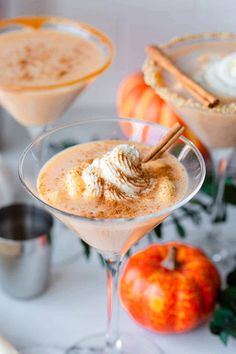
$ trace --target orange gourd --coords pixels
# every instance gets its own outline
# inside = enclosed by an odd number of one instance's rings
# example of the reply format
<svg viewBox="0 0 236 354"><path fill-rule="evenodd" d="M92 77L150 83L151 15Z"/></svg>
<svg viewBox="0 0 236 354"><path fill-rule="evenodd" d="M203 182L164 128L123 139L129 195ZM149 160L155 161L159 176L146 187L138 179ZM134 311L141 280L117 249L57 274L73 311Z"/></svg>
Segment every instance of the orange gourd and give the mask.
<svg viewBox="0 0 236 354"><path fill-rule="evenodd" d="M135 254L128 259L120 279L119 290L121 301L124 307L134 320L146 328L157 332L174 333L189 331L203 323L209 316L213 310L218 292L220 288L220 277L216 268L203 252L195 248L177 242L150 246L144 250Z"/></svg>

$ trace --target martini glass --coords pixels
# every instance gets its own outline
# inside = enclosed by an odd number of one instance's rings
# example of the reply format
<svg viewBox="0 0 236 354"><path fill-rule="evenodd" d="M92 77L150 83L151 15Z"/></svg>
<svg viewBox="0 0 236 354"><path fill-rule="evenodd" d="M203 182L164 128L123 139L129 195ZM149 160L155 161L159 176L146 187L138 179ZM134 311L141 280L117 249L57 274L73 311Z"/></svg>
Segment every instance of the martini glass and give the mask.
<svg viewBox="0 0 236 354"><path fill-rule="evenodd" d="M102 33L89 25L81 23L77 21L55 17L45 16L43 17L28 17L4 19L0 19L0 36L9 33L28 31L36 31L52 30L63 34L67 33L81 38L91 43L97 47L101 55L101 62L96 69L92 69L79 77L74 77L72 81L66 82L61 82L44 85L21 84L17 85L11 84L0 84L0 103L19 123L27 128L32 139L52 124L66 111L81 92L94 81L94 79L109 67L112 61L113 53L113 47L111 41Z"/></svg>
<svg viewBox="0 0 236 354"><path fill-rule="evenodd" d="M0 104L18 123L27 128L31 141L42 132L47 130L70 106L77 97L100 75L109 67L112 61L113 53L113 46L109 38L99 31L89 25L72 20L47 16L42 17L28 17L4 19L0 19L0 35L12 34L22 32L52 30L62 34L69 34L79 37L96 46L101 56L101 62L96 68L88 71L78 77L74 74L73 81L67 82L61 82L57 84L37 85L27 84L21 84L17 85L0 83ZM55 240L56 250L63 246L64 254L60 259L59 264L73 259L75 247L70 246L76 244L74 238L70 237L65 245L63 237L59 242L57 237ZM67 140L71 143L71 138ZM57 250L54 254L59 254ZM65 144L68 142L64 139ZM58 228L61 226L57 223Z"/></svg>
<svg viewBox="0 0 236 354"><path fill-rule="evenodd" d="M134 337L130 334L125 334L119 331L119 318L117 289L119 269L126 252L145 235L175 210L190 200L200 188L205 176L205 166L203 158L195 146L185 138L181 138L178 143L170 151L185 167L188 177L188 185L186 193L182 200L167 209L152 214L129 218L117 218L97 219L82 217L62 211L47 204L40 198L37 188L37 181L40 170L52 156L50 150L46 148L52 143L60 144L61 140L69 137L80 143L92 142L96 134L96 140L118 139L123 141L128 139L123 132L123 128L129 127L133 133L128 140L155 145L167 129L156 124L135 120L113 118L80 122L55 129L45 133L39 137L24 151L19 164L19 173L20 179L27 191L44 205L48 210L76 233L81 238L100 253L106 266L108 285L108 324L106 333L99 334L83 339L68 350L67 354L156 354L161 353L157 347L143 336Z"/></svg>
<svg viewBox="0 0 236 354"><path fill-rule="evenodd" d="M201 246L212 259L213 261L218 262L224 261L234 254L235 250L232 246L233 239L229 237L227 239L222 228L222 222L224 221L225 207L223 200L226 174L229 164L236 146L236 99L228 99L224 97L219 97L221 101L221 105L213 109L207 108L195 101L181 85L181 84L165 71L161 71L163 80L158 82L157 75L160 71L157 65L148 58L143 68L146 82L155 89L157 93L163 98L186 123L200 139L208 149L212 159L215 179L214 188L214 199L211 208L210 222L206 231L206 236L201 242ZM161 46L175 64L191 77L197 79L196 74L203 65L210 59L220 58L236 51L236 34L222 33L204 33L206 34L188 35L180 38L176 38Z"/></svg>

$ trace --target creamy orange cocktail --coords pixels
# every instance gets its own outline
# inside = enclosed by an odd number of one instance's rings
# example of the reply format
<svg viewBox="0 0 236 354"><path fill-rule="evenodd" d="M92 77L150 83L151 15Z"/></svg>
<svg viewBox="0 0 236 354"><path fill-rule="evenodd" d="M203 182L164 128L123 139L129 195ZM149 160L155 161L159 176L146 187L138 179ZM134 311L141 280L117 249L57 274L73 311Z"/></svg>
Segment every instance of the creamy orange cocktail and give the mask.
<svg viewBox="0 0 236 354"><path fill-rule="evenodd" d="M236 147L236 42L236 35L228 33L207 33L196 35L188 35L174 39L162 47L175 65L196 81L203 87L220 99L220 105L214 108L210 108L206 107L200 103L170 74L165 70L163 70L153 61L149 57L144 66L144 73L146 82L155 89L158 94L171 105L209 149L226 149ZM161 73L161 82L159 79Z"/></svg>
<svg viewBox="0 0 236 354"><path fill-rule="evenodd" d="M54 121L65 111L78 95L95 77L107 68L111 62L112 50L111 43L104 35L87 25L83 25L76 21L67 20L58 18L45 17L45 18L8 19L0 21L0 103L20 124L27 126L44 126Z"/></svg>
<svg viewBox="0 0 236 354"><path fill-rule="evenodd" d="M187 189L187 176L183 165L173 156L167 153L157 160L146 163L141 163L141 157L150 147L142 144L112 140L106 140L77 145L61 152L48 161L42 169L38 179L38 189L40 197L47 203L58 209L75 215L84 216L88 218L131 218L150 214L161 211L172 206L183 198ZM117 235L114 231L109 235L105 229L95 233L86 232L86 241L98 249L103 250L112 249L112 244L119 244L123 248L125 243L129 244L130 240L123 240L122 227L117 227ZM132 235L132 243L136 243L140 236L137 232L136 237ZM78 230L79 234L84 226L80 224Z"/></svg>

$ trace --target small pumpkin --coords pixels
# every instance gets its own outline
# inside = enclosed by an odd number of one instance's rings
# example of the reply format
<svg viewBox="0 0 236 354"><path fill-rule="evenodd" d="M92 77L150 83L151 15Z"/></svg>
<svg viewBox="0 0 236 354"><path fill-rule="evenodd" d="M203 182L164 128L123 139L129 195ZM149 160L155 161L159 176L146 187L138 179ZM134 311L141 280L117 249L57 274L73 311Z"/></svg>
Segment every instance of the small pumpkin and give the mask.
<svg viewBox="0 0 236 354"><path fill-rule="evenodd" d="M206 320L214 309L216 299L221 283L219 274L216 268L201 250L181 243L174 242L165 244L153 245L135 254L128 259L120 279L119 288L120 300L124 307L134 320L146 328L154 331L168 333L177 333L189 331L198 326Z"/></svg>
<svg viewBox="0 0 236 354"><path fill-rule="evenodd" d="M117 112L120 117L132 118L136 118L158 123L167 127L170 127L177 121L185 126L185 130L184 135L194 143L199 149L203 155L207 155L207 151L205 147L195 135L186 125L179 116L176 115L169 105L158 96L152 88L145 84L142 72L139 72L128 75L119 85L117 96ZM122 123L122 129L128 137L132 134L132 125L128 123ZM160 76L159 80L161 80Z"/></svg>

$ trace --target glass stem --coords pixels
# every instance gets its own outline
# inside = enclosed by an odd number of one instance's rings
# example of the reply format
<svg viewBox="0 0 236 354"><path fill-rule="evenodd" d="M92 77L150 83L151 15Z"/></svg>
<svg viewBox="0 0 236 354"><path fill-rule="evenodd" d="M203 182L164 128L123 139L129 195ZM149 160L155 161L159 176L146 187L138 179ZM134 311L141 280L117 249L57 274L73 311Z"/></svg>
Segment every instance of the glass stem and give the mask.
<svg viewBox="0 0 236 354"><path fill-rule="evenodd" d="M212 223L219 223L223 221L224 220L225 212L225 205L223 197L224 197L225 183L225 178L226 180L228 166L230 162L232 154L232 150L230 149L225 150L221 151L217 151L217 150L212 152L212 158L214 167L215 177L215 194L213 207L212 211L212 215L211 219Z"/></svg>
<svg viewBox="0 0 236 354"><path fill-rule="evenodd" d="M49 123L48 125L42 126L32 126L26 127L27 130L30 138L31 140L32 141L33 141L42 134L46 132L51 128L51 126Z"/></svg>
<svg viewBox="0 0 236 354"><path fill-rule="evenodd" d="M115 256L107 257L103 255L103 258L105 263L107 274L108 299L108 320L106 336L106 349L105 353L109 353L111 349L116 353L120 353L122 348L121 347L121 341L119 335L119 306L118 289L119 271L122 260L121 256Z"/></svg>

